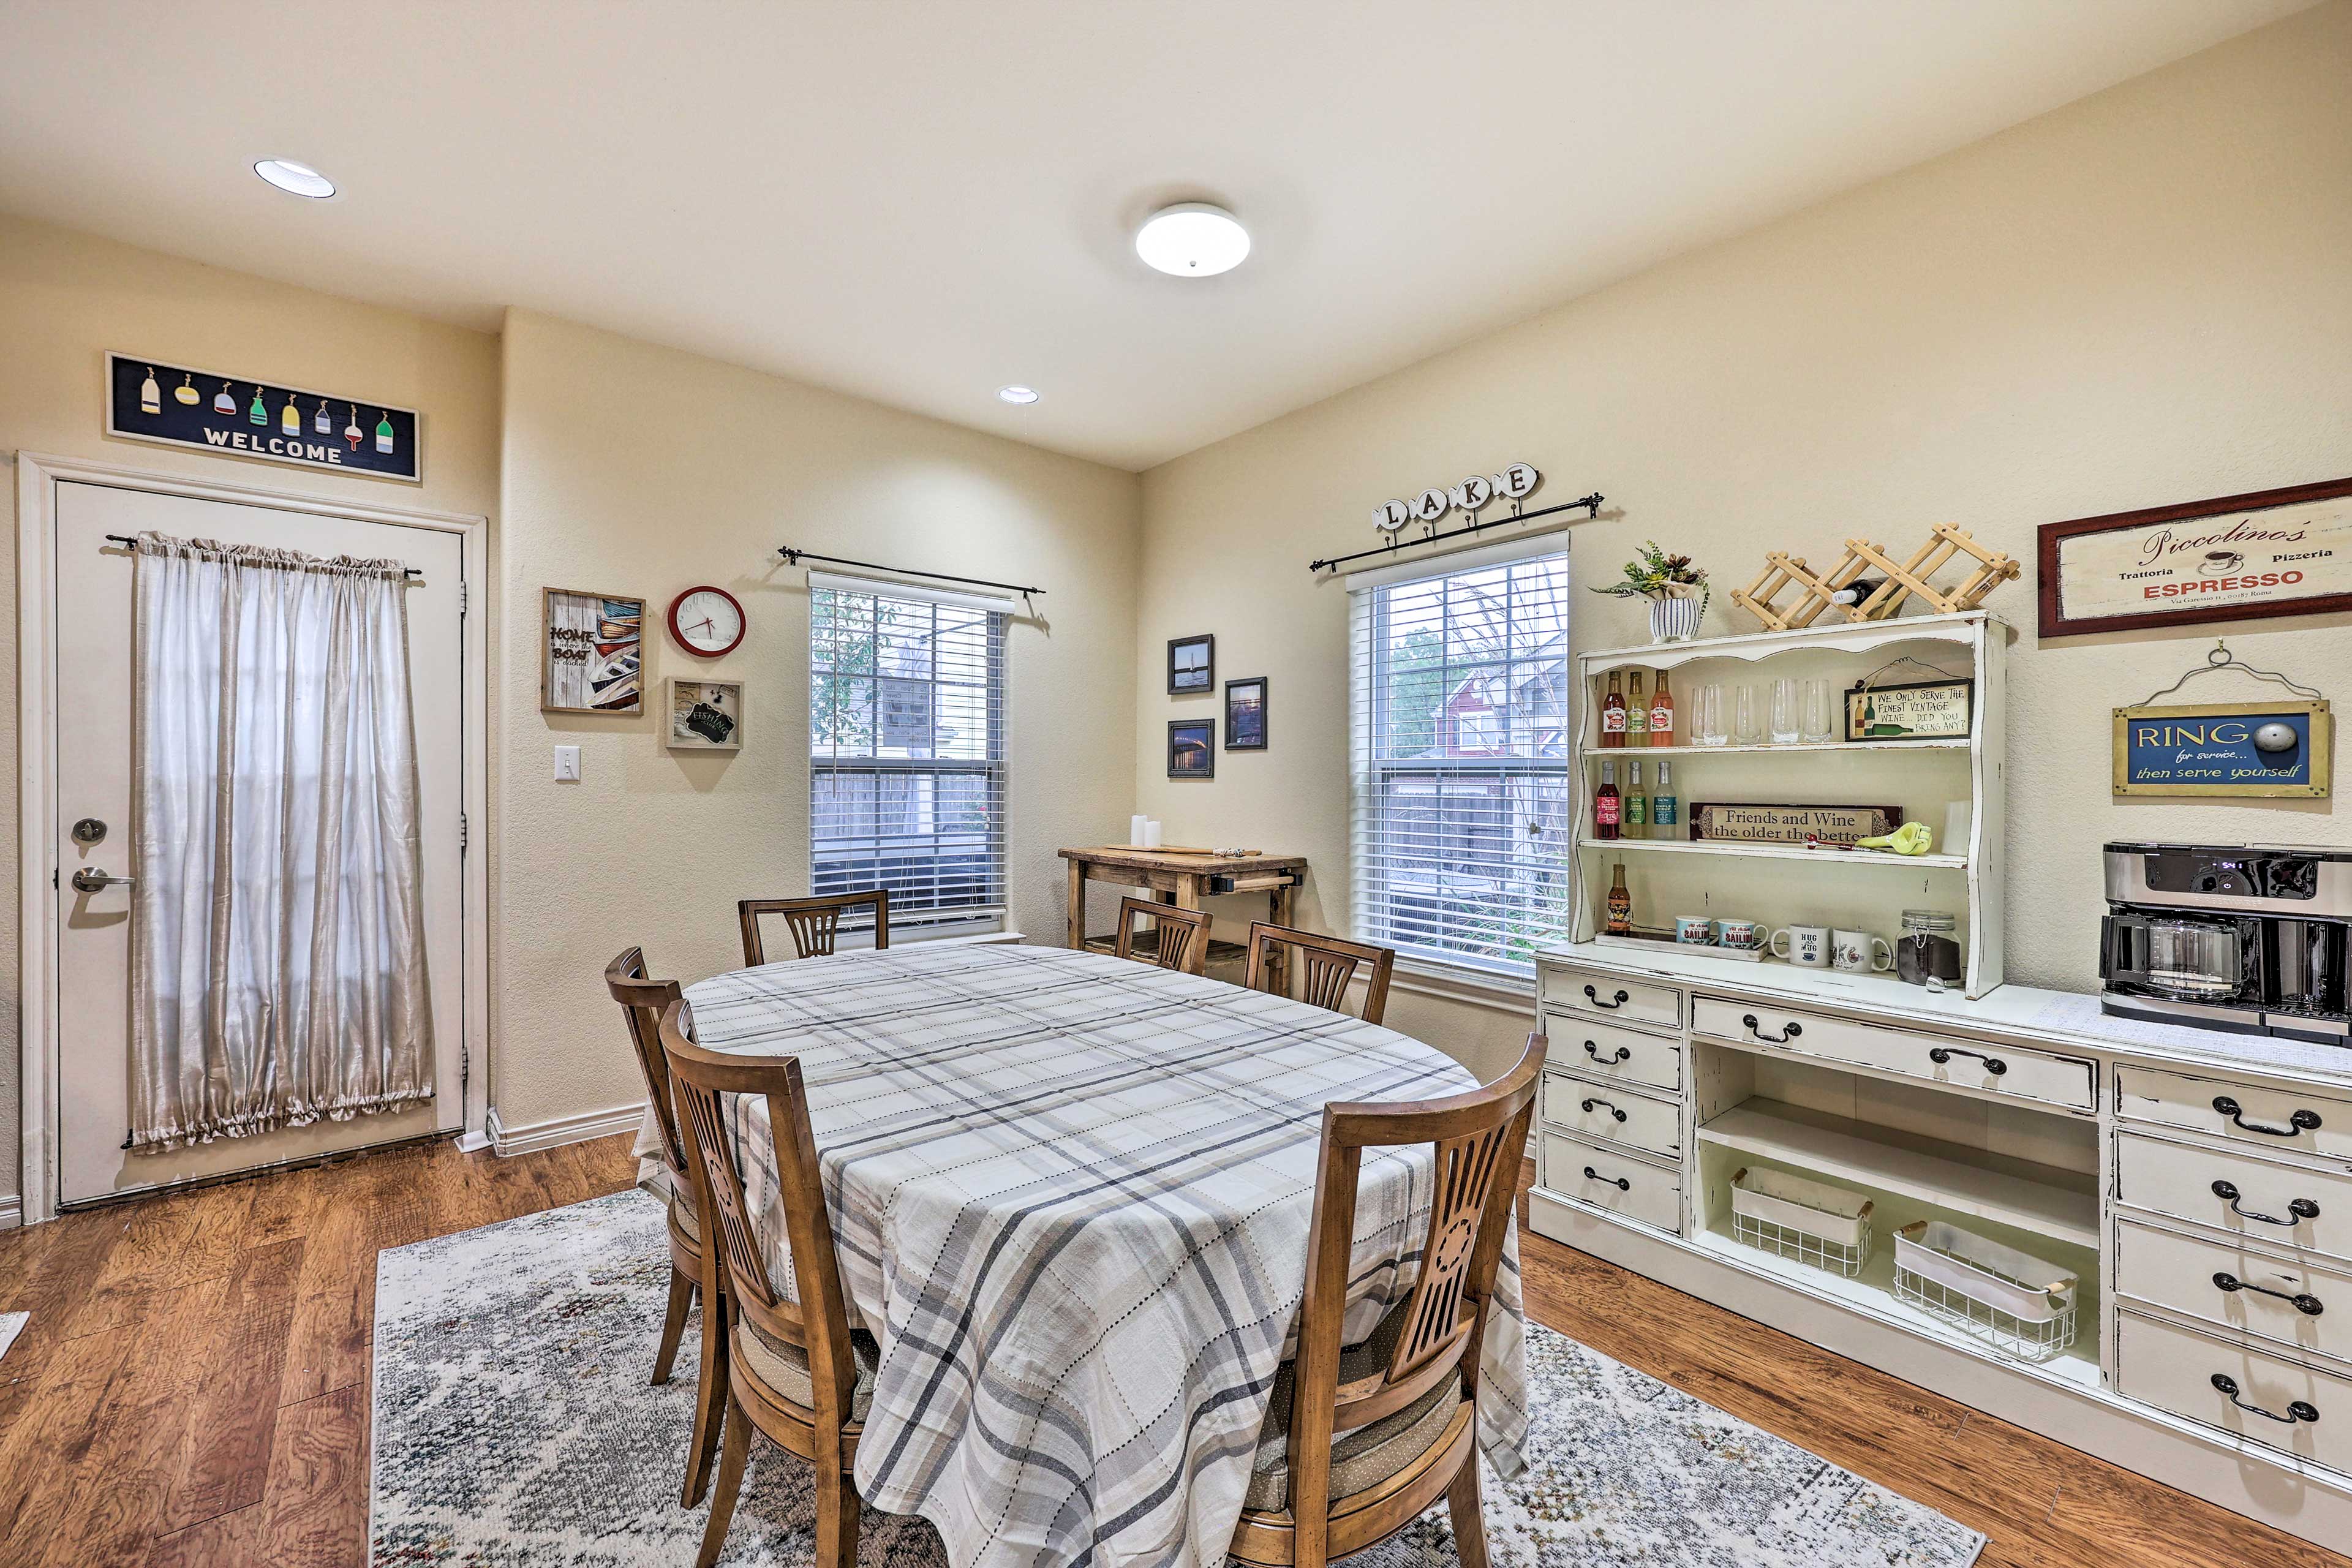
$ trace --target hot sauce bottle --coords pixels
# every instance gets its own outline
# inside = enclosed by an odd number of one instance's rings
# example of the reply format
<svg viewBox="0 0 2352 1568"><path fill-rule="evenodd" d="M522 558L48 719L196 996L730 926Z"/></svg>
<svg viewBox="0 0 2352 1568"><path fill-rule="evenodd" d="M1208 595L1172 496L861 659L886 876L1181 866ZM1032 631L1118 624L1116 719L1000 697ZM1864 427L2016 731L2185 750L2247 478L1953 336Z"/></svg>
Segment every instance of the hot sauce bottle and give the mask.
<svg viewBox="0 0 2352 1568"><path fill-rule="evenodd" d="M1593 835L1596 839L1615 840L1621 837L1621 798L1615 777L1614 761L1603 761L1601 784L1596 789L1593 800Z"/></svg>
<svg viewBox="0 0 2352 1568"><path fill-rule="evenodd" d="M1624 867L1621 861L1614 868L1612 882L1606 896L1606 920L1604 930L1609 934L1624 936L1632 934L1630 890L1626 882Z"/></svg>
<svg viewBox="0 0 2352 1568"><path fill-rule="evenodd" d="M1601 702L1600 745L1604 748L1622 748L1626 742L1627 706L1620 689L1620 672L1612 669L1608 675L1608 687Z"/></svg>

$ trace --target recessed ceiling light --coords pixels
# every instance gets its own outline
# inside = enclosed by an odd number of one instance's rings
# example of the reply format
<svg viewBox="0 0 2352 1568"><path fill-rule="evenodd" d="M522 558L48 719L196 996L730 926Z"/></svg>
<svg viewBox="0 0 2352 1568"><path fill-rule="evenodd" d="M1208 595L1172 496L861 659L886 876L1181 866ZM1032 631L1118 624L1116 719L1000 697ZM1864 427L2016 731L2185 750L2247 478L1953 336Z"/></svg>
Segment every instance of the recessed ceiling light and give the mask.
<svg viewBox="0 0 2352 1568"><path fill-rule="evenodd" d="M294 195L313 199L324 199L334 195L336 188L331 181L313 168L296 161L272 158L259 161L253 165L255 173L271 185Z"/></svg>
<svg viewBox="0 0 2352 1568"><path fill-rule="evenodd" d="M1034 389L1026 385L1008 384L999 388L997 395L1002 401L1014 405L1028 405L1038 401L1040 394Z"/></svg>
<svg viewBox="0 0 2352 1568"><path fill-rule="evenodd" d="M1138 231L1135 243L1138 254L1148 265L1164 273L1182 277L1207 277L1225 272L1239 265L1251 251L1249 233L1229 211L1205 203L1183 203L1155 212Z"/></svg>

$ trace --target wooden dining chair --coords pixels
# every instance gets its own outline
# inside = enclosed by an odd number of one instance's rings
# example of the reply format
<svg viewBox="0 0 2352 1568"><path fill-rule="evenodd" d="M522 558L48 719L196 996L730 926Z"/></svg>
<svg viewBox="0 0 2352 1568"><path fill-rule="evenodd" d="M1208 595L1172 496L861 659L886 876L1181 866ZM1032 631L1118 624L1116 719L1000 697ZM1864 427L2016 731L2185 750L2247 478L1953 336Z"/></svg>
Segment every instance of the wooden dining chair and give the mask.
<svg viewBox="0 0 2352 1568"><path fill-rule="evenodd" d="M1204 976L1212 920L1206 913L1127 896L1121 900L1116 932L1116 957L1133 960L1138 920L1150 918L1155 924L1153 950L1139 960L1160 967Z"/></svg>
<svg viewBox="0 0 2352 1568"><path fill-rule="evenodd" d="M1476 1439L1481 1362L1496 1275L1514 1211L1517 1179L1548 1041L1535 1034L1514 1068L1492 1084L1459 1096L1416 1102L1329 1103L1325 1110L1297 1357L1280 1365L1231 1555L1264 1568L1316 1568L1381 1542L1445 1496L1462 1568L1486 1568ZM1426 1143L1435 1146L1435 1186L1413 1289L1360 1345L1342 1348L1362 1151Z"/></svg>
<svg viewBox="0 0 2352 1568"><path fill-rule="evenodd" d="M746 1058L703 1050L679 1026L682 1002L662 1014L660 1031L709 1247L706 1251L706 1293L719 1290L722 1272L730 1351L725 1442L697 1568L709 1568L721 1552L755 1432L815 1465L817 1568L854 1568L860 1507L853 1479L856 1447L871 1399L878 1351L869 1335L850 1328L799 1062L792 1058ZM797 1300L788 1299L771 1277L751 1219L721 1094L765 1096Z"/></svg>
<svg viewBox="0 0 2352 1568"><path fill-rule="evenodd" d="M705 1283L703 1235L659 1034L660 1014L673 1005L683 1005L677 982L650 980L641 946L622 951L604 971L609 992L621 1005L660 1131L662 1171L657 1194L666 1201L672 1272L667 1310L651 1380L656 1386L668 1382L689 1310ZM724 1398L726 1342L723 1313L708 1306L719 1298L706 1296L693 1436L681 1500L687 1507L698 1502L708 1485ZM681 1011L682 1029L691 1034L691 1017Z"/></svg>
<svg viewBox="0 0 2352 1568"><path fill-rule="evenodd" d="M1370 966L1361 1015L1365 1022L1378 1025L1382 1021L1395 956L1394 950L1261 921L1251 924L1244 984L1252 989L1266 989L1278 963L1284 986L1288 986L1288 971L1295 966L1302 973L1302 999L1313 1005L1344 1013L1346 992L1360 967Z"/></svg>
<svg viewBox="0 0 2352 1568"><path fill-rule="evenodd" d="M873 912L873 948L878 951L888 948L888 891L885 888L848 894L785 899L740 900L739 916L746 966L757 966L766 962L759 921L763 915L782 915L792 937L796 959L834 954L844 912L869 905Z"/></svg>

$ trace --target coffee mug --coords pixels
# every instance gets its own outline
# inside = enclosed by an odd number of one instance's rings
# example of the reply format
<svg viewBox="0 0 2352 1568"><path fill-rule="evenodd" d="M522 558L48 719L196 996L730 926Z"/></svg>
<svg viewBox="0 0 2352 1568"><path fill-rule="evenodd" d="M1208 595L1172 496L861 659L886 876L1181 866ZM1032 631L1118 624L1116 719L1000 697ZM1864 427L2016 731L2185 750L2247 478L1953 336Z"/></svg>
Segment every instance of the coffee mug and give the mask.
<svg viewBox="0 0 2352 1568"><path fill-rule="evenodd" d="M1764 945L1765 934L1762 927L1753 921L1736 919L1725 919L1716 922L1718 944L1727 948L1752 951Z"/></svg>
<svg viewBox="0 0 2352 1568"><path fill-rule="evenodd" d="M1821 968L1830 964L1832 933L1829 928L1807 926L1790 926L1773 932L1769 950L1775 956L1800 966ZM1782 951L1784 940L1788 950Z"/></svg>
<svg viewBox="0 0 2352 1568"><path fill-rule="evenodd" d="M1867 932L1840 930L1833 936L1833 963L1837 969L1849 972L1886 971L1894 968L1894 953L1891 944L1882 938Z"/></svg>
<svg viewBox="0 0 2352 1568"><path fill-rule="evenodd" d="M1702 945L1710 944L1713 939L1713 922L1706 917L1676 917L1675 923L1675 939L1678 943Z"/></svg>

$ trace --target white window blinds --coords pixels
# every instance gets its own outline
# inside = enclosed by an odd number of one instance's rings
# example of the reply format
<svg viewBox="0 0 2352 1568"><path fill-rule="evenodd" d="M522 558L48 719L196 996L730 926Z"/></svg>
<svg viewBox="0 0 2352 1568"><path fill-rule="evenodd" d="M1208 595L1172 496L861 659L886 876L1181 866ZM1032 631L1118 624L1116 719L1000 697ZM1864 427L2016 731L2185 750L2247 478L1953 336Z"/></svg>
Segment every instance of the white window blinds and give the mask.
<svg viewBox="0 0 2352 1568"><path fill-rule="evenodd" d="M1569 774L1569 563L1564 548L1498 562L1489 551L1415 577L1389 567L1351 586L1354 929L1359 939L1398 948L1402 955L1528 977L1535 948L1566 939L1572 828Z"/></svg>
<svg viewBox="0 0 2352 1568"><path fill-rule="evenodd" d="M890 892L892 925L1000 915L1005 905L1004 614L964 597L895 592L889 585L834 577L811 586L811 754L812 891L820 895L883 887Z"/></svg>

